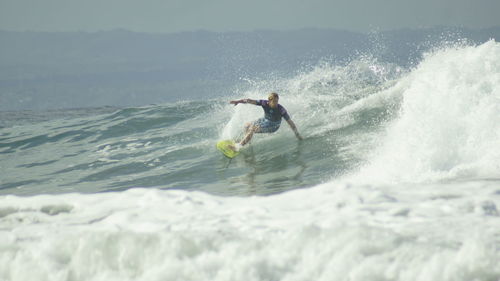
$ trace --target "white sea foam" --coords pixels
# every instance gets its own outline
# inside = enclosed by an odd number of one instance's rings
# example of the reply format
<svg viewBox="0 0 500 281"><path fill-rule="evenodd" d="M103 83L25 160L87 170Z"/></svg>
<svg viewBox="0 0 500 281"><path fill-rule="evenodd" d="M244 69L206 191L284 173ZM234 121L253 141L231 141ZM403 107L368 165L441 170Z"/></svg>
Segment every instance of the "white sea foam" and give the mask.
<svg viewBox="0 0 500 281"><path fill-rule="evenodd" d="M380 147L375 152L369 165L362 173L362 177L371 180L412 182L427 181L460 177L470 178L497 177L500 167L500 44L490 41L480 46L441 50L428 55L417 69L399 82L404 84L403 99L399 117L395 119L392 125L388 126L386 135L380 139Z"/></svg>
<svg viewBox="0 0 500 281"><path fill-rule="evenodd" d="M498 210L495 202L489 198L495 190L494 185L486 183L464 183L460 184L419 186L382 187L329 184L311 189L294 191L273 197L223 198L195 192L134 189L119 193L86 195L72 194L23 198L9 196L1 198L0 280L321 280L497 280L500 276L500 251Z"/></svg>

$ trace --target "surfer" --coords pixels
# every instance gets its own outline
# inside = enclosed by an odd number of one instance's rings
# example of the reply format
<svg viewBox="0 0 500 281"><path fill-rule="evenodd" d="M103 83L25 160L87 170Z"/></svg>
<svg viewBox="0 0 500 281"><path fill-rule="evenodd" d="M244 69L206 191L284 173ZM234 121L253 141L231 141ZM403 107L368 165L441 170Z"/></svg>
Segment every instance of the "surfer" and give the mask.
<svg viewBox="0 0 500 281"><path fill-rule="evenodd" d="M297 139L302 140L302 138L298 131L296 126L283 106L278 103L279 99L279 95L273 92L268 96L268 100L261 100L243 99L230 101L230 104L234 104L235 106L240 103L246 104L247 103L262 106L265 114L264 118L261 118L255 121L245 124L245 135L241 142L236 145L235 150L239 150L240 147L248 143L252 138L255 133L272 133L278 130L280 126L282 117L284 118L294 132Z"/></svg>

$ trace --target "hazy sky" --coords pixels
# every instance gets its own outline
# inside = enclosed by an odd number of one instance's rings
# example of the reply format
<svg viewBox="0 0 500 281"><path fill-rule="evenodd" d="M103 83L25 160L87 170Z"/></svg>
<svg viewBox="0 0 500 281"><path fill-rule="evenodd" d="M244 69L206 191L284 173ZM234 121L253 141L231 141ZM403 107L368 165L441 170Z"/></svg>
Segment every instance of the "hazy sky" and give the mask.
<svg viewBox="0 0 500 281"><path fill-rule="evenodd" d="M438 25L478 28L496 26L500 26L500 0L162 0L0 0L0 30L71 31L95 31L121 28L135 31L156 32L173 32L197 30L224 31L234 31L264 29L294 29L310 27L344 29L360 31L395 29L405 27L426 27Z"/></svg>

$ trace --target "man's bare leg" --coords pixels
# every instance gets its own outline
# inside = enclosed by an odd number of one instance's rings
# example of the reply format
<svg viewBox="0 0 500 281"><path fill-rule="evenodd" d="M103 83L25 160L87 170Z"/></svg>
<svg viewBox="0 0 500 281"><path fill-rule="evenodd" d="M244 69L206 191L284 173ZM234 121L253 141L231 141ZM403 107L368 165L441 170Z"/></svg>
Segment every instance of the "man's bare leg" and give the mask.
<svg viewBox="0 0 500 281"><path fill-rule="evenodd" d="M257 126L251 126L248 130L247 128L247 133L243 140L240 143L241 146L243 146L247 144L252 138L254 133L258 131L259 127Z"/></svg>

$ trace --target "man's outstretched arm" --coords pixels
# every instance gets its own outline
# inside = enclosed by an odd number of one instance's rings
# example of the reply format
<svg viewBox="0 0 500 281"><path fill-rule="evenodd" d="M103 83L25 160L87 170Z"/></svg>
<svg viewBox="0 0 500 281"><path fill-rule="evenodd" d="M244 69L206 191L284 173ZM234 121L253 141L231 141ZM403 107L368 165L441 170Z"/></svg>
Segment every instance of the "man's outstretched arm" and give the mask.
<svg viewBox="0 0 500 281"><path fill-rule="evenodd" d="M248 103L256 105L257 103L257 101L256 100L248 99L242 99L240 100L234 100L230 101L230 104L232 104L236 105L240 103L244 103L242 104Z"/></svg>
<svg viewBox="0 0 500 281"><path fill-rule="evenodd" d="M301 140L303 139L299 133L295 124L290 118L288 121L287 119L287 122L291 128L294 132L297 138L297 139Z"/></svg>

